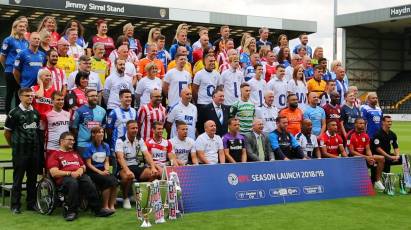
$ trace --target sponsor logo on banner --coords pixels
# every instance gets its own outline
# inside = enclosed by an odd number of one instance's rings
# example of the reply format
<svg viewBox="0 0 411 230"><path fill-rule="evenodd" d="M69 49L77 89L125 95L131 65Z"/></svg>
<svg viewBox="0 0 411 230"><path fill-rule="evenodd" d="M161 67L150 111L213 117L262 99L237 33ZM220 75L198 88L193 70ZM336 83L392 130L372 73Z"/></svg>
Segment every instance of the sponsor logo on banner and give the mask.
<svg viewBox="0 0 411 230"><path fill-rule="evenodd" d="M269 190L269 194L271 197L288 196L295 196L300 195L300 188L296 187L289 187L287 188L277 188L271 189Z"/></svg>
<svg viewBox="0 0 411 230"><path fill-rule="evenodd" d="M236 174L230 173L227 178L229 184L234 186L238 184L238 178Z"/></svg>
<svg viewBox="0 0 411 230"><path fill-rule="evenodd" d="M315 194L324 193L324 187L321 185L314 185L310 186L304 186L303 189L304 194L311 195L311 194Z"/></svg>
<svg viewBox="0 0 411 230"><path fill-rule="evenodd" d="M265 198L265 194L264 190L250 190L246 191L239 191L235 193L236 199L239 200L252 200L263 199Z"/></svg>

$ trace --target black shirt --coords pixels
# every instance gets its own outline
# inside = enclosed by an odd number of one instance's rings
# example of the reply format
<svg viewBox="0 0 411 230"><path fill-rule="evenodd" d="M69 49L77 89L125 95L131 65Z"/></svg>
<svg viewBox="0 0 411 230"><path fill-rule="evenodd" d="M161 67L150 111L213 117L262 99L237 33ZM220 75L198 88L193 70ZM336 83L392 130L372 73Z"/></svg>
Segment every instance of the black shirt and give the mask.
<svg viewBox="0 0 411 230"><path fill-rule="evenodd" d="M372 142L371 144L373 152L376 153L377 146L383 149L387 154L391 154L391 144L394 149L398 148L397 138L396 134L392 131L391 130L387 133L388 132L385 132L381 127L377 132L372 140Z"/></svg>

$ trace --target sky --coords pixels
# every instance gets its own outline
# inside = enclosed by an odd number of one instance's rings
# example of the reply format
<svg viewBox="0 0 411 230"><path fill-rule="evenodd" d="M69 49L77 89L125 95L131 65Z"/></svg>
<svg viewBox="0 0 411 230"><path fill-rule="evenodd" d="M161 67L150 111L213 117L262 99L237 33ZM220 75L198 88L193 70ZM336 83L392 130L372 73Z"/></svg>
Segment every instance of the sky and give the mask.
<svg viewBox="0 0 411 230"><path fill-rule="evenodd" d="M164 7L179 8L236 14L262 16L292 19L311 20L317 22L317 33L313 34L309 36L309 45L312 47L320 46L324 48L324 52L326 57L332 58L333 30L334 0L240 0L193 0L189 1L179 0L139 0L137 4ZM338 0L337 6L338 14L343 14L356 12L402 5L411 4L411 0ZM127 3L132 4L136 4L136 0L104 0L106 1ZM290 48L299 42L295 39L290 42Z"/></svg>

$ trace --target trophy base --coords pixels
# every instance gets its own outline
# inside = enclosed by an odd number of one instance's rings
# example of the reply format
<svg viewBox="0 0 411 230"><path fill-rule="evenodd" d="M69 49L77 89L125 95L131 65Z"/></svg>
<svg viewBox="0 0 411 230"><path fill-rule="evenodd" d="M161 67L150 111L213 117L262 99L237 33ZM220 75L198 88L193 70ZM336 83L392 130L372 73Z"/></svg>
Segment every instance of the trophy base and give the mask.
<svg viewBox="0 0 411 230"><path fill-rule="evenodd" d="M408 193L409 192L405 190L401 190L398 192L402 195L407 195Z"/></svg>
<svg viewBox="0 0 411 230"><path fill-rule="evenodd" d="M144 220L140 227L145 228L152 227L151 223L148 221Z"/></svg>

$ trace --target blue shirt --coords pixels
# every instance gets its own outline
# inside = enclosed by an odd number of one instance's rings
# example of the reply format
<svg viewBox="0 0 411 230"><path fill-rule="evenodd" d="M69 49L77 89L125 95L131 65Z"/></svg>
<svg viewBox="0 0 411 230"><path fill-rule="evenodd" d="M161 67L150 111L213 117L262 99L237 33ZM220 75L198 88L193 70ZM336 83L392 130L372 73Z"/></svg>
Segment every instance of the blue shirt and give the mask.
<svg viewBox="0 0 411 230"><path fill-rule="evenodd" d="M319 136L321 132L322 124L322 120L326 118L325 112L324 109L318 106L317 105L314 109L312 106L309 105L308 104L304 110L304 119L310 119L312 122L312 133L317 136Z"/></svg>
<svg viewBox="0 0 411 230"><path fill-rule="evenodd" d="M244 53L241 53L239 61L241 62L239 63L243 63L246 64L248 66L252 65L251 64L250 56L248 54L243 52Z"/></svg>
<svg viewBox="0 0 411 230"><path fill-rule="evenodd" d="M351 109L348 105L344 104L341 108L341 119L344 123L344 127L347 133L351 130L354 129L354 125L355 119L361 117L361 113L358 107L354 106Z"/></svg>
<svg viewBox="0 0 411 230"><path fill-rule="evenodd" d="M332 79L332 75L330 71L326 70L324 74L323 75L323 79L324 81L328 81Z"/></svg>
<svg viewBox="0 0 411 230"><path fill-rule="evenodd" d="M156 58L160 60L163 63L165 71L167 71L168 61L169 63L169 58L166 50L159 50L157 53L157 54Z"/></svg>
<svg viewBox="0 0 411 230"><path fill-rule="evenodd" d="M287 155L287 149L292 149L296 148L300 146L294 136L287 132L283 133L283 135L279 135L281 134L277 131L279 130L275 130L269 134L269 139L271 146L273 150L274 151L280 147L283 152L283 153Z"/></svg>
<svg viewBox="0 0 411 230"><path fill-rule="evenodd" d="M97 105L93 110L86 104L77 109L74 114L74 120L73 118L72 128L78 129L77 145L80 147L87 147L91 139L91 128L98 126L105 127L106 121L105 117L107 112L101 107Z"/></svg>
<svg viewBox="0 0 411 230"><path fill-rule="evenodd" d="M23 88L28 88L35 85L37 82L37 76L38 72L43 66L46 60L46 56L43 52L39 51L38 50L35 54L31 49L26 49L22 51L17 55L17 56L14 63L14 67L15 69L20 71L20 87Z"/></svg>
<svg viewBox="0 0 411 230"><path fill-rule="evenodd" d="M173 44L170 48L169 52L172 60L174 60L175 56L177 52L177 48L180 46L182 46L181 44L175 43L177 44ZM185 46L188 52L188 57L187 55L188 61L188 62L192 63L193 61L193 51L191 47L192 46L186 45L182 45Z"/></svg>
<svg viewBox="0 0 411 230"><path fill-rule="evenodd" d="M86 43L84 39L84 38L79 36L76 41L76 45L77 44L82 47L85 48L83 47L87 47L85 43ZM64 35L63 37L67 42L68 40L68 39L66 35Z"/></svg>
<svg viewBox="0 0 411 230"><path fill-rule="evenodd" d="M133 108L126 109L119 107L114 109L110 112L110 113L107 118L107 128L112 130L112 138L109 143L112 149L114 149L115 144L117 140L118 139L124 136L125 136L127 130L126 125L126 123L130 120L137 120L137 113L135 109Z"/></svg>
<svg viewBox="0 0 411 230"><path fill-rule="evenodd" d="M107 144L103 142L102 144L97 147L92 143L89 143L85 152L84 152L82 157L87 160L87 159L91 159L92 165L101 170L104 170L104 163L106 158L111 156L110 150L108 144Z"/></svg>
<svg viewBox="0 0 411 230"><path fill-rule="evenodd" d="M283 60L282 63L279 64L283 65L286 69L289 65L290 67L290 62L287 60Z"/></svg>
<svg viewBox="0 0 411 230"><path fill-rule="evenodd" d="M312 57L312 48L310 46L306 45L305 47L308 55L311 57ZM302 46L304 45L300 44L294 47L293 52L294 54L298 54L298 49Z"/></svg>
<svg viewBox="0 0 411 230"><path fill-rule="evenodd" d="M347 92L348 87L346 85L343 79L342 81L336 79L335 81L336 83L336 90L340 96L340 104L343 104L345 100L344 101L345 95Z"/></svg>
<svg viewBox="0 0 411 230"><path fill-rule="evenodd" d="M14 65L15 60L18 54L19 53L23 50L28 49L29 45L28 41L23 38L24 39L17 39L11 36L8 37L4 39L0 53L0 55L2 55L6 57L5 64L5 71L3 72L12 73Z"/></svg>
<svg viewBox="0 0 411 230"><path fill-rule="evenodd" d="M314 69L312 67L308 67L308 68L303 70L303 71L306 81L310 80L314 75Z"/></svg>
<svg viewBox="0 0 411 230"><path fill-rule="evenodd" d="M373 108L368 105L363 105L361 108L361 116L366 120L367 124L367 133L371 139L372 138L375 137L374 136L381 127L382 117L383 119L383 114L382 110L378 107Z"/></svg>

